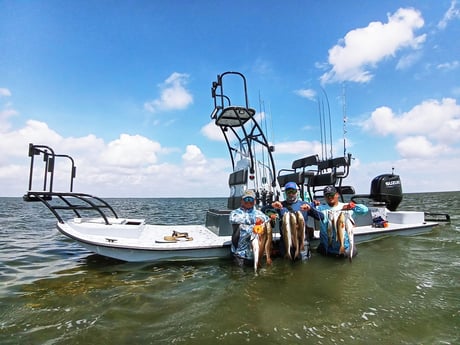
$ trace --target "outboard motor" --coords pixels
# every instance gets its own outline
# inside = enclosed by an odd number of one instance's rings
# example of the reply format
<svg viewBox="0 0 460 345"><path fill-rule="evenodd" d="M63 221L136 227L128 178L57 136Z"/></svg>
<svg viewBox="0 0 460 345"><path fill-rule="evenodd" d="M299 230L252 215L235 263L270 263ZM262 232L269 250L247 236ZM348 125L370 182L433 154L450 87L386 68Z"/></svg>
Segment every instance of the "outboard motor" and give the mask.
<svg viewBox="0 0 460 345"><path fill-rule="evenodd" d="M372 180L371 185L370 198L375 201L380 202L384 202L387 208L391 211L395 211L399 205L403 198L401 181L399 175L389 174L383 174L376 177Z"/></svg>

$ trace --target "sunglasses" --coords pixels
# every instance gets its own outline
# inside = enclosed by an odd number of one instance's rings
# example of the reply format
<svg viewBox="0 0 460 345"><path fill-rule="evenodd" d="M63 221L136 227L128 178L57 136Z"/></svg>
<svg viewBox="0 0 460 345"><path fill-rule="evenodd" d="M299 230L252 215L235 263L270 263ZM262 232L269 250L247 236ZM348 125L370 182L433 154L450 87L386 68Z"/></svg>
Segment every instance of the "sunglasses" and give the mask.
<svg viewBox="0 0 460 345"><path fill-rule="evenodd" d="M247 202L254 202L254 198L250 197L246 197L242 199L244 200L242 201Z"/></svg>
<svg viewBox="0 0 460 345"><path fill-rule="evenodd" d="M286 193L289 194L296 194L297 192L297 190L293 189L290 189L286 190Z"/></svg>
<svg viewBox="0 0 460 345"><path fill-rule="evenodd" d="M331 198L335 196L336 193L329 193L325 195L327 198Z"/></svg>

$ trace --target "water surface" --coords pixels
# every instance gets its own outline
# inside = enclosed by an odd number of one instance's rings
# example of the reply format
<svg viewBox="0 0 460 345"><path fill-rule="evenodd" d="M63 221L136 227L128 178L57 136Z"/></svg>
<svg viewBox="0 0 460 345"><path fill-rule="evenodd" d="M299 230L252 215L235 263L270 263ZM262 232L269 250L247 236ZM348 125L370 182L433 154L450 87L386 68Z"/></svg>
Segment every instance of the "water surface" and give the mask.
<svg viewBox="0 0 460 345"><path fill-rule="evenodd" d="M450 213L452 223L441 225L428 234L414 237L390 237L359 245L359 254L353 263L315 255L308 262L292 264L280 259L275 260L272 267L264 268L257 277L252 270L234 267L230 260L218 260L169 264L126 263L91 254L57 232L51 213L41 204L25 203L19 198L0 198L0 344L236 344L459 344L460 337L460 192L405 195L401 208ZM203 224L206 209L223 207L225 199L115 199L109 200L120 214L132 217L145 217L150 223Z"/></svg>

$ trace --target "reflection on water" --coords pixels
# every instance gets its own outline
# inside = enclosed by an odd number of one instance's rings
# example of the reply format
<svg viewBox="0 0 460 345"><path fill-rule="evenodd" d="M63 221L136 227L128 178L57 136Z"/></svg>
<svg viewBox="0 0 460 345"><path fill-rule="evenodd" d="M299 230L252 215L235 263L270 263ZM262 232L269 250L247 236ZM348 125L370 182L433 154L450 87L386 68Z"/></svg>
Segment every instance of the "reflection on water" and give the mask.
<svg viewBox="0 0 460 345"><path fill-rule="evenodd" d="M460 260L458 255L460 243L458 193L434 193L421 196L409 195L403 202L451 213L453 224L440 226L429 234L415 237L388 238L363 244L359 247L359 256L351 263L315 255L309 262L294 264L277 259L271 267L262 269L258 276L254 276L252 269L238 269L228 260L168 264L126 263L91 254L58 233L48 211L38 204L24 204L18 199L0 199L0 344L122 344L126 343L157 344L183 343L188 344L244 343L259 344L419 344L456 344L460 339ZM220 199L113 199L116 209L131 217L144 217L155 223L203 223L206 209L224 201ZM174 214L179 208L184 212L179 218Z"/></svg>

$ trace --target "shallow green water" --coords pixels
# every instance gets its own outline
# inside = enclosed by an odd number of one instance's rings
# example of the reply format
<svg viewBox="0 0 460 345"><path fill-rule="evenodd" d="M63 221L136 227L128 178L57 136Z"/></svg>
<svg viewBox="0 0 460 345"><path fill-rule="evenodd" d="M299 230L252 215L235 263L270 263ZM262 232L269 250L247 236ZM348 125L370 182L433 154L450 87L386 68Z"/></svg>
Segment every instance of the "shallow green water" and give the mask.
<svg viewBox="0 0 460 345"><path fill-rule="evenodd" d="M316 255L308 262L292 264L278 259L256 277L251 269L238 269L229 260L167 264L132 264L107 259L89 253L57 232L51 214L42 205L22 203L21 199L0 198L0 344L238 344L458 344L460 340L460 193L407 194L400 208L448 212L452 218L451 224L441 225L428 234L414 237L391 237L359 245L359 256L352 263ZM118 199L111 201L122 214L145 218L154 223L203 223L207 207L220 207L226 202L222 199ZM175 217L176 208L184 211L182 218Z"/></svg>

